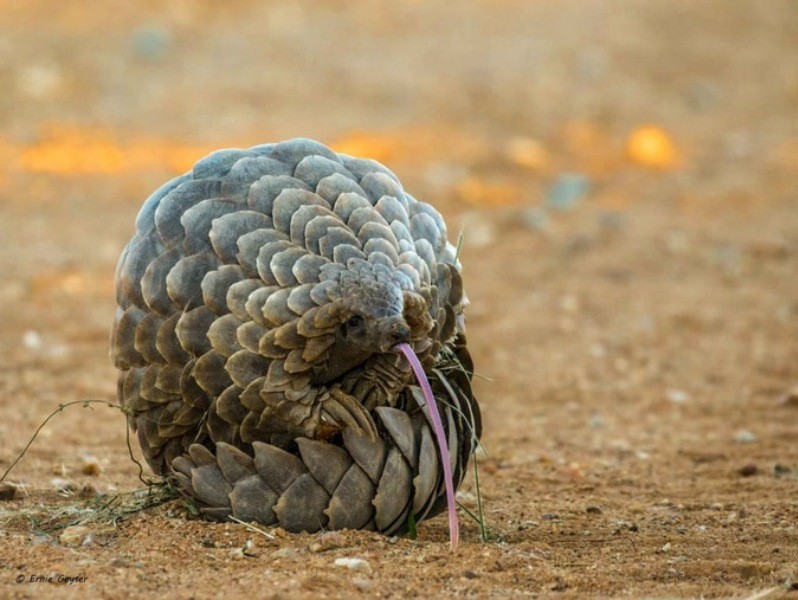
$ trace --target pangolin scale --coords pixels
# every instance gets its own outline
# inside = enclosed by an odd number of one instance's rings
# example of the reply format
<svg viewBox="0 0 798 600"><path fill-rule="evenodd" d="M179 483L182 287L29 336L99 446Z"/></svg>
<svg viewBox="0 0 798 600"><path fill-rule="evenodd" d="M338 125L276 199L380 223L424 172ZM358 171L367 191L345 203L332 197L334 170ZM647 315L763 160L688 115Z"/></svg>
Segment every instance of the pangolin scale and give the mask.
<svg viewBox="0 0 798 600"><path fill-rule="evenodd" d="M175 478L207 515L222 520L230 516L296 531L349 528L376 530L390 535L405 530L411 513L417 523L445 509L445 491L440 460L425 401L396 345L408 342L424 366L443 417L455 487L461 483L481 431L480 411L471 389L472 362L466 346L463 310L467 303L455 248L447 241L445 224L436 209L406 194L395 175L379 163L338 154L312 139L298 139L246 149L220 150L199 161L190 172L165 184L146 201L136 220L136 232L119 259L116 275L117 312L111 338L111 353L119 373L117 393L152 471Z"/></svg>

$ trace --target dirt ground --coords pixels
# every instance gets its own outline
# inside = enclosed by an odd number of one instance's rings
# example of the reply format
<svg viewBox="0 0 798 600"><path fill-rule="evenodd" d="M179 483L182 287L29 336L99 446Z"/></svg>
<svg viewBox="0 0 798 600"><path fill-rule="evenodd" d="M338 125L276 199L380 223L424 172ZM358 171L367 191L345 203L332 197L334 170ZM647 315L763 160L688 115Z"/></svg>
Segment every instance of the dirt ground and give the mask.
<svg viewBox="0 0 798 600"><path fill-rule="evenodd" d="M126 448L124 420L118 411L101 405L68 407L52 419L7 479L18 485L15 499L0 502L0 597L338 598L343 597L715 597L798 598L798 6L790 0L723 2L465 0L461 2L202 2L76 3L0 1L0 473L9 467L39 425L60 404L90 398L115 402L115 374L108 357L115 259L131 235L137 209L150 192L213 148L251 145L300 135L320 139L338 150L377 158L393 168L412 194L435 204L446 217L452 238L462 229L469 333L485 427L479 470L489 541L481 541L477 525L462 512L462 543L456 555L449 552L445 516L421 524L417 540L352 531L330 537L254 531L238 523L218 524L192 518L180 501L92 524L75 547L60 539L64 524L80 520L120 493L143 488ZM461 503L474 510L477 493L471 476L461 488ZM369 566L358 571L334 565L343 557L365 559Z"/></svg>

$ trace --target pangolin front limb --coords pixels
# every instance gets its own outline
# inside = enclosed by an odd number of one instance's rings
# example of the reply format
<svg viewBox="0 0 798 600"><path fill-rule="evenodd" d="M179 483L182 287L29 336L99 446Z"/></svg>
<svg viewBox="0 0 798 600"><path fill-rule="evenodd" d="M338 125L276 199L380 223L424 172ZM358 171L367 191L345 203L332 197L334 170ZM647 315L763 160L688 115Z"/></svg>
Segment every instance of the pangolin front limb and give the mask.
<svg viewBox="0 0 798 600"><path fill-rule="evenodd" d="M379 163L338 154L312 140L299 139L242 150L221 150L199 161L191 172L164 185L146 201L136 221L136 233L121 255L116 272L117 312L111 340L112 356L119 371L118 394L150 466L157 474L174 476L208 515L278 524L291 531L365 527L390 534L404 529L411 513L417 522L445 508L441 463L429 422L429 411L404 358L396 350L397 343L409 343L425 367L443 417L455 486L459 485L481 430L479 409L470 386L472 363L466 347L463 309L467 303L455 249L447 240L445 225L437 210L405 193L395 176Z"/></svg>

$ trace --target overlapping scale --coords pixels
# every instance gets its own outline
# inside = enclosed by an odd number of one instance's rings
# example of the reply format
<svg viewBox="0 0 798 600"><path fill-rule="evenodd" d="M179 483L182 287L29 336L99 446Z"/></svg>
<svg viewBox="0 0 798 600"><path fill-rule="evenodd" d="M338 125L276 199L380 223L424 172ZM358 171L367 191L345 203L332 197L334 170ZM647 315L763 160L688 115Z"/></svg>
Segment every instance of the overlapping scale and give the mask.
<svg viewBox="0 0 798 600"><path fill-rule="evenodd" d="M334 354L337 328L346 314L342 287L369 281L394 286L414 331L433 336L422 357L430 369L450 360L434 387L442 405L454 472L459 483L481 427L467 373L473 367L464 345L462 309L467 303L454 247L447 242L445 224L437 210L405 193L395 175L375 161L338 155L316 141L300 139L246 149L220 150L197 162L192 171L160 187L145 203L136 221L136 235L122 252L116 274L118 310L111 338L113 360L120 371L118 393L147 460L156 473L173 474L209 517L253 520L295 531L315 531L321 528L366 528L391 533L404 531L411 510L417 521L442 511L444 490L438 454L416 388L393 379L392 371L359 367L351 369L346 387L372 411L381 435L376 440L345 427L338 442L307 438L302 424L317 417L326 392L318 384L335 378L324 370Z"/></svg>

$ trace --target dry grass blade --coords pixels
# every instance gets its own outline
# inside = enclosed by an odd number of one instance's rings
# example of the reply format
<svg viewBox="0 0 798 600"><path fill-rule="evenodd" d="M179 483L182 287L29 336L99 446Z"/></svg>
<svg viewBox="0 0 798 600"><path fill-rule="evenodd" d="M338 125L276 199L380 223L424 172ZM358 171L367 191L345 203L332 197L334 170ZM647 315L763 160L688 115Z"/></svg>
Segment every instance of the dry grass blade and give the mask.
<svg viewBox="0 0 798 600"><path fill-rule="evenodd" d="M147 487L142 489L106 496L64 506L60 505L16 508L12 510L0 510L0 522L5 526L11 525L20 518L24 519L35 529L43 531L57 530L73 525L102 524L113 525L122 518L168 502L179 497L179 493L168 480L146 480L143 475L143 465L135 458L130 441L130 430L126 426L126 442L131 461L135 463L139 470L139 478ZM123 407L103 400L93 399L84 399L61 404L42 421L24 447L0 477L0 484L4 481L26 454L49 421L66 408L77 405L90 409L92 404L101 404L127 414Z"/></svg>
<svg viewBox="0 0 798 600"><path fill-rule="evenodd" d="M252 524L253 523L248 523L235 517L230 514L229 520L236 522L242 525L247 529L254 532L264 536L268 539L275 539L274 535L269 533L263 529Z"/></svg>

